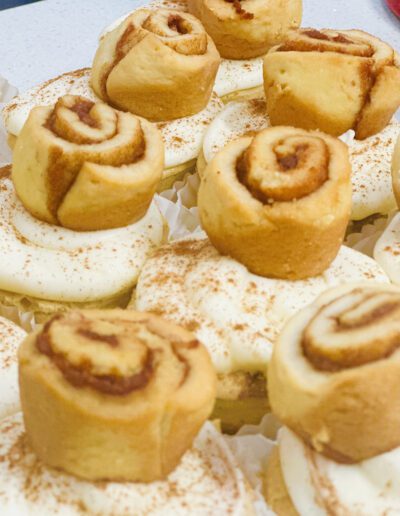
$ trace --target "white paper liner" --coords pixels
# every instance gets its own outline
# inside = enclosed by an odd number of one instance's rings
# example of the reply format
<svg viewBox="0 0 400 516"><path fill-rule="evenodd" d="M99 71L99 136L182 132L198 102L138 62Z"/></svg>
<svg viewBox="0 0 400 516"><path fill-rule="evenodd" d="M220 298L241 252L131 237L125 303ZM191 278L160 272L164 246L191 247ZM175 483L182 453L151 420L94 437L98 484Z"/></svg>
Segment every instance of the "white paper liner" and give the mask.
<svg viewBox="0 0 400 516"><path fill-rule="evenodd" d="M380 216L372 222L364 224L361 228L361 231L350 233L347 236L344 243L345 245L365 254L373 258L373 253L376 243L389 224L393 217L398 211L389 214Z"/></svg>
<svg viewBox="0 0 400 516"><path fill-rule="evenodd" d="M255 503L256 513L260 515L271 516L275 514L267 505L263 496L263 486L267 463L271 453L276 445L276 438L277 432L280 426L275 417L271 414L266 414L259 425L244 425L235 436L224 436L226 441L245 475L257 495L257 499Z"/></svg>

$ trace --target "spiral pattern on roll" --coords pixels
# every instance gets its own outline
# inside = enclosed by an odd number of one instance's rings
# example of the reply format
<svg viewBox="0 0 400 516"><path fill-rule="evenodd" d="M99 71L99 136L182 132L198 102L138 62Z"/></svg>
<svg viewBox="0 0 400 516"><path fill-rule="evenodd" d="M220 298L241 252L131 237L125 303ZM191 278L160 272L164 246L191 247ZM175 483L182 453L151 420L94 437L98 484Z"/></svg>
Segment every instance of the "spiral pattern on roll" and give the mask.
<svg viewBox="0 0 400 516"><path fill-rule="evenodd" d="M288 128L280 128L261 132L255 136L251 144L238 161L237 170L239 179L248 189L255 198L266 204L272 203L276 201L291 201L295 199L299 199L311 194L323 185L329 177L329 167L330 153L329 148L323 138L316 135L307 134Z"/></svg>

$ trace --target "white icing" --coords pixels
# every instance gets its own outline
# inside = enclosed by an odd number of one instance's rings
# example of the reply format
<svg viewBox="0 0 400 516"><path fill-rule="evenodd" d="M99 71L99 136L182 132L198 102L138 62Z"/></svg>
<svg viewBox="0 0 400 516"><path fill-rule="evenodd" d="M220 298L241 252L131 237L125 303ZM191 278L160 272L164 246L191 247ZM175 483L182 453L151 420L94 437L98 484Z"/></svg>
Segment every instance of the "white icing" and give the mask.
<svg viewBox="0 0 400 516"><path fill-rule="evenodd" d="M400 213L397 213L391 221L376 243L374 250L374 258L383 268L393 283L400 285Z"/></svg>
<svg viewBox="0 0 400 516"><path fill-rule="evenodd" d="M386 214L396 207L396 203L392 189L391 168L391 159L395 144L400 132L400 123L395 119L381 132L365 140L359 141L354 139L354 132L350 131L341 137L349 147L350 157L353 172L351 177L353 192L352 220L360 220L377 213ZM219 113L209 127L204 138L203 151L206 161L209 162L218 151L231 141L249 131L258 131L270 125L265 110L265 100L259 99L250 101L229 103L223 111Z"/></svg>
<svg viewBox="0 0 400 516"><path fill-rule="evenodd" d="M36 514L43 516L81 516L86 513L95 516L174 516L228 514L235 516L242 516L248 513L249 494L244 478L223 438L210 423L206 423L195 440L193 447L186 453L178 466L166 480L147 484L137 483L118 483L112 482L90 483L48 468L39 462L24 442L22 416L19 414L1 421L0 428L0 500L2 516L29 516Z"/></svg>
<svg viewBox="0 0 400 516"><path fill-rule="evenodd" d="M136 289L135 304L137 309L162 313L168 318L191 329L208 349L218 373L227 373L237 370L259 371L264 369L270 358L273 343L287 319L299 310L315 300L326 288L350 282L362 282L367 280L388 283L388 278L378 264L368 257L349 248L342 247L337 257L328 270L321 275L307 280L297 281L278 280L260 277L249 273L243 265L233 259L221 256L206 239L188 239L190 252L181 252L183 241L170 244L162 248L147 261L140 275Z"/></svg>
<svg viewBox="0 0 400 516"><path fill-rule="evenodd" d="M73 72L67 73L53 80L36 87L15 98L3 109L3 116L7 131L15 136L19 134L31 110L38 105L48 106L56 103L59 97L67 94L83 96L93 101L99 101L90 85L90 69L86 69L79 72ZM165 168L169 168L189 162L197 157L201 149L203 138L208 126L214 118L223 108L223 104L216 94L213 94L208 104L204 110L192 116L157 124L161 132L165 145Z"/></svg>
<svg viewBox="0 0 400 516"><path fill-rule="evenodd" d="M46 224L32 217L24 208L16 196L11 180L5 177L0 183L0 289L43 299L66 302L85 302L103 299L125 292L134 286L140 270L145 261L154 248L161 243L163 237L164 221L155 203L151 205L147 213L140 221L127 227L110 230L90 232L76 232L57 226Z"/></svg>
<svg viewBox="0 0 400 516"><path fill-rule="evenodd" d="M6 417L19 409L18 374L17 351L20 344L26 335L26 332L7 319L0 317L0 408L0 419Z"/></svg>
<svg viewBox="0 0 400 516"><path fill-rule="evenodd" d="M217 75L213 90L221 97L236 91L244 90L257 87L263 85L263 58L254 58L256 59L242 60L230 60L222 59Z"/></svg>
<svg viewBox="0 0 400 516"><path fill-rule="evenodd" d="M202 111L192 116L182 118L167 122L162 122L157 124L162 134L165 145L165 167L170 168L197 158L201 150L203 139L209 125L215 117L223 108L223 103L214 92L206 108Z"/></svg>
<svg viewBox="0 0 400 516"><path fill-rule="evenodd" d="M296 435L286 428L281 428L279 435L279 452L283 477L291 499L300 516L327 516L331 514L344 514L362 516L376 516L380 515L393 516L400 514L400 447L391 451L353 465L346 465L337 463L309 449Z"/></svg>

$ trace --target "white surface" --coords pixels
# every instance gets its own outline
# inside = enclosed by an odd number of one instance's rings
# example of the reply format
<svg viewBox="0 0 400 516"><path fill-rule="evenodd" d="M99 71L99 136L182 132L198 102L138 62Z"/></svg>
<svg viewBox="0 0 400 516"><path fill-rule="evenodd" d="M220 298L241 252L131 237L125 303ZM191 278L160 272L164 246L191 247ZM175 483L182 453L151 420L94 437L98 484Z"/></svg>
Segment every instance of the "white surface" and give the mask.
<svg viewBox="0 0 400 516"><path fill-rule="evenodd" d="M65 72L90 65L97 46L98 35L104 27L120 16L145 2L141 0L46 0L41 2L0 12L0 47L1 51L0 74L4 76L22 91L38 83ZM304 9L303 26L342 28L360 28L375 34L391 44L400 52L400 22L385 7L383 0L304 0Z"/></svg>

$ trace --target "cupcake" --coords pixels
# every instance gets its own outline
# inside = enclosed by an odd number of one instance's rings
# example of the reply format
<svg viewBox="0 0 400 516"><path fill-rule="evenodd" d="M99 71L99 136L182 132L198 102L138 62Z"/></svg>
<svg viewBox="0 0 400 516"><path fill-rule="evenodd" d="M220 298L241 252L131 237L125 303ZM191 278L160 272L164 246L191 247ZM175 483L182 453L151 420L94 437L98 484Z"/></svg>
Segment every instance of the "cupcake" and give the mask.
<svg viewBox="0 0 400 516"><path fill-rule="evenodd" d="M12 179L5 168L1 177L0 206L2 221L0 243L0 300L3 305L10 305L35 314L39 321L55 312L73 306L88 307L105 307L124 306L129 298L141 268L151 251L164 240L165 222L152 198L162 174L163 166L163 146L161 136L152 124L131 114L120 112L102 103L94 103L80 97L67 96L60 99L54 107L40 107L33 109L19 136L14 149Z"/></svg>
<svg viewBox="0 0 400 516"><path fill-rule="evenodd" d="M211 423L204 423L212 407L215 393L215 375L206 351L190 333L153 315L114 310L110 311L76 311L64 316L57 316L25 340L19 351L20 385L23 412L0 420L0 491L3 513L24 515L66 513L79 516L84 513L121 515L130 514L212 514L216 510L222 514L237 513L250 516L256 514L254 504L255 496L221 435ZM45 422L44 432L39 428Z"/></svg>
<svg viewBox="0 0 400 516"><path fill-rule="evenodd" d="M397 462L400 452L398 397L399 385L398 321L400 302L400 290L395 286L371 284L349 285L327 291L319 299L292 318L283 329L274 349L268 371L270 400L273 411L285 425L279 434L278 445L268 464L265 487L267 501L278 516L282 515L396 514L400 508L397 486L398 474Z"/></svg>
<svg viewBox="0 0 400 516"><path fill-rule="evenodd" d="M0 387L2 395L0 399L0 420L18 411L20 406L18 388L18 374L17 351L20 344L26 335L25 331L7 319L0 317Z"/></svg>
<svg viewBox="0 0 400 516"><path fill-rule="evenodd" d="M199 237L174 242L160 248L149 259L142 270L130 307L157 313L191 330L209 351L218 375L217 401L213 415L222 420L224 430L232 432L245 423L257 423L268 410L268 402L266 390L266 371L275 341L285 321L300 309L308 304L330 286L356 281L374 280L386 284L389 280L380 267L371 259L347 247L342 247L332 265L320 276L300 281L292 281L264 278L251 273L239 262L219 254L208 239Z"/></svg>
<svg viewBox="0 0 400 516"><path fill-rule="evenodd" d="M396 204L392 186L391 171L391 159L396 140L400 133L400 124L394 117L386 128L379 133L361 141L355 139L353 131L346 132L341 138L349 147L349 154L352 170L351 176L352 190L352 205L351 220L355 222L360 221L356 226L368 222L369 218L387 214L395 208ZM197 164L197 168L200 175L218 151L222 149L226 144L238 137L258 131L270 125L266 110L266 104L264 99L260 98L244 102L233 102L228 104L215 118L207 130Z"/></svg>

